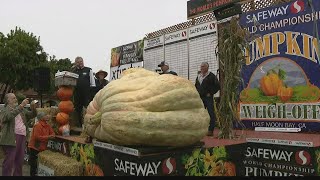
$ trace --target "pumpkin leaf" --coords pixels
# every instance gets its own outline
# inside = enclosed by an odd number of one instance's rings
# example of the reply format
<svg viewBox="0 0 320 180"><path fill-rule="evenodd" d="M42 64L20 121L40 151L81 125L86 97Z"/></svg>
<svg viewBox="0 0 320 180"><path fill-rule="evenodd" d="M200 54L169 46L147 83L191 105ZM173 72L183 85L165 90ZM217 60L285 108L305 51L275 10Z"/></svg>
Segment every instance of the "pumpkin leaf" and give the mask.
<svg viewBox="0 0 320 180"><path fill-rule="evenodd" d="M197 171L197 169L198 168L194 167L190 170L190 175L192 176L196 175Z"/></svg>
<svg viewBox="0 0 320 180"><path fill-rule="evenodd" d="M279 70L278 75L281 80L285 80L286 76L286 72L284 70L280 69Z"/></svg>
<svg viewBox="0 0 320 180"><path fill-rule="evenodd" d="M201 149L197 149L193 151L192 157L195 159L199 158L200 153Z"/></svg>
<svg viewBox="0 0 320 180"><path fill-rule="evenodd" d="M189 155L185 154L181 157L181 161L183 165L187 164L189 157Z"/></svg>

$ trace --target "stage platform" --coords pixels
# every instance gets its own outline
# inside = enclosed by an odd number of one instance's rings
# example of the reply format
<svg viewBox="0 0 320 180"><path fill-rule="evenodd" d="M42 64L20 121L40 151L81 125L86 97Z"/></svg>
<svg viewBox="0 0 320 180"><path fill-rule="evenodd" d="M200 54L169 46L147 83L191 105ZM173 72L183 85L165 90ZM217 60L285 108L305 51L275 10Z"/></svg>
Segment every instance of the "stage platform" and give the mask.
<svg viewBox="0 0 320 180"><path fill-rule="evenodd" d="M234 130L235 135L235 139L218 139L219 130L214 130L214 136L205 136L199 143L192 146L180 148L170 147L123 146L120 146L98 141L94 139L92 143L85 143L86 137L82 137L78 135L66 136L59 136L49 142L49 149L74 158L80 161L83 155L80 151L82 148L91 162L99 168L99 175L108 176L169 176L173 175L186 176L320 176L320 134L296 133L270 132L261 132L249 130Z"/></svg>

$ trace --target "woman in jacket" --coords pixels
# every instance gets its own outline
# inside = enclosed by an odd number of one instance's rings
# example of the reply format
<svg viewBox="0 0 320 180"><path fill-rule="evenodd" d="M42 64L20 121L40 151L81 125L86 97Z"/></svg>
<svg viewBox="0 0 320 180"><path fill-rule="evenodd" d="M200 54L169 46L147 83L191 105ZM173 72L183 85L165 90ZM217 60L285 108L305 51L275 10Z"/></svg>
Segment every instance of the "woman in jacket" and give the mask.
<svg viewBox="0 0 320 180"><path fill-rule="evenodd" d="M34 125L31 136L28 146L30 154L29 164L30 166L30 176L36 176L38 167L37 162L38 156L37 158L38 153L47 149L47 144L49 139L54 139L55 135L53 128L47 123L50 119L50 115L48 115L43 112L39 112L37 116L38 121L39 122Z"/></svg>

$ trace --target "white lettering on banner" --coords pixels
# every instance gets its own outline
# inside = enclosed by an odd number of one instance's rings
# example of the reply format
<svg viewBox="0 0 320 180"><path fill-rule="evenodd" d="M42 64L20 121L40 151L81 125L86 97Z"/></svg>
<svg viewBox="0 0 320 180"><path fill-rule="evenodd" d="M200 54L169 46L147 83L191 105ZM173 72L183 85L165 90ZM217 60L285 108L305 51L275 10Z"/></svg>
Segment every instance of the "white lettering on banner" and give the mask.
<svg viewBox="0 0 320 180"><path fill-rule="evenodd" d="M245 176L304 176L300 174L296 174L291 172L285 172L269 169L260 168L256 167L245 167Z"/></svg>
<svg viewBox="0 0 320 180"><path fill-rule="evenodd" d="M159 36L161 37L152 38L154 39L144 40L144 49L152 48L153 47L160 46L164 44L164 36Z"/></svg>
<svg viewBox="0 0 320 180"><path fill-rule="evenodd" d="M260 131L275 132L300 132L301 130L301 128L276 128L262 127L255 127L255 131ZM283 123L279 122L268 122L266 124L270 123L268 124L274 123L272 124L277 124L277 126L283 126ZM294 125L292 126L294 127Z"/></svg>
<svg viewBox="0 0 320 180"><path fill-rule="evenodd" d="M247 143L248 142L259 143L269 144L282 145L292 146L307 147L314 147L313 142L303 141L284 140L276 139L270 139L254 138L246 138Z"/></svg>
<svg viewBox="0 0 320 180"><path fill-rule="evenodd" d="M128 69L133 68L143 67L143 62L138 62L136 63L126 64L115 67L111 67L110 70L111 74L110 79L110 81L118 79L121 77L122 72Z"/></svg>
<svg viewBox="0 0 320 180"><path fill-rule="evenodd" d="M138 156L140 155L139 151L136 149L120 146L115 145L101 142L94 140L93 143L95 147L99 147L115 151L131 155Z"/></svg>
<svg viewBox="0 0 320 180"><path fill-rule="evenodd" d="M187 39L188 35L187 37L187 32L189 32L185 29L186 30L182 30L168 34L166 34L164 40L165 38L165 44L168 44L169 43L178 41Z"/></svg>
<svg viewBox="0 0 320 180"><path fill-rule="evenodd" d="M254 22L255 21L266 20L272 18L277 18L275 17L286 15L288 13L288 9L289 5L285 5L287 6L277 7L269 10L261 11L256 13L250 14L246 16L247 22L248 23Z"/></svg>
<svg viewBox="0 0 320 180"><path fill-rule="evenodd" d="M57 142L50 140L49 139L47 146L49 148L57 151L61 151L62 149L62 143Z"/></svg>
<svg viewBox="0 0 320 180"><path fill-rule="evenodd" d="M133 44L128 44L130 45L126 45L122 47L122 50L125 51L130 51L135 50L135 45Z"/></svg>
<svg viewBox="0 0 320 180"><path fill-rule="evenodd" d="M189 28L189 38L190 38L201 35L210 33L218 31L217 30L217 28L215 23L214 22L210 22L208 23L202 24Z"/></svg>
<svg viewBox="0 0 320 180"><path fill-rule="evenodd" d="M301 166L297 166L293 164L286 164L267 162L263 162L252 160L243 160L243 164L246 168L247 169L246 174L246 176L253 176L251 175L260 176L273 176L277 175L280 176L287 176L289 171L293 174L301 174L312 175L315 171L314 167L310 166L311 167ZM278 172L273 172L273 171L277 171ZM272 169L272 171L269 170ZM253 171L257 170L256 171L256 172ZM255 170L253 169L256 168Z"/></svg>
<svg viewBox="0 0 320 180"><path fill-rule="evenodd" d="M269 149L259 148L255 148L247 147L247 148L245 156L248 157L262 158L267 159L290 162L293 154L293 152L289 152L284 150L277 150Z"/></svg>
<svg viewBox="0 0 320 180"><path fill-rule="evenodd" d="M54 170L40 163L38 165L38 170L37 175L40 176L54 176Z"/></svg>
<svg viewBox="0 0 320 180"><path fill-rule="evenodd" d="M284 104L280 103L275 104L247 104L241 103L240 106L240 119L269 119L267 120L273 119L277 120L279 119L302 120L315 120L320 121L320 104L318 103L308 103L300 104L288 103ZM280 123L278 127L274 122L266 122L266 126L268 127L272 127L283 128L283 124ZM302 124L301 127L297 127L299 128L303 128Z"/></svg>
<svg viewBox="0 0 320 180"><path fill-rule="evenodd" d="M316 20L320 19L320 12L318 11L310 13L304 14L303 14L289 18L280 19L280 20L263 23L255 24L253 26L245 28L247 30L251 33L257 33L259 29L260 32L267 31L275 30L276 29L290 26L297 25L297 24L302 25L302 24L312 22Z"/></svg>
<svg viewBox="0 0 320 180"><path fill-rule="evenodd" d="M115 165L115 170L117 171L121 171L127 174L129 174L135 176L144 175L142 176L157 175L158 173L158 169L161 163L161 161L157 162L158 163L153 162L149 162L141 164L136 163L132 162L119 160L117 157L114 161Z"/></svg>

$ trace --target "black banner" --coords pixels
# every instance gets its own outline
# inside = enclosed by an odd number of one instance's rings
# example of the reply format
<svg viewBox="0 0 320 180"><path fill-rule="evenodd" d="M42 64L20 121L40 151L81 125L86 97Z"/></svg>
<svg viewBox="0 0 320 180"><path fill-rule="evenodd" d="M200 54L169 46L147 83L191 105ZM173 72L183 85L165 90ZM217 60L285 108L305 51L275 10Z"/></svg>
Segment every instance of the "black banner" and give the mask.
<svg viewBox="0 0 320 180"><path fill-rule="evenodd" d="M144 42L145 41L141 40L139 41L138 41L128 44L114 48L112 48L111 53L111 67L114 67L126 64L129 64L138 62L143 61L143 50Z"/></svg>
<svg viewBox="0 0 320 180"><path fill-rule="evenodd" d="M140 152L146 152L142 155L133 155L126 153L94 146L95 156L95 160L97 165L102 169L105 176L173 176L182 175L183 171L181 158L183 153L190 154L194 148L189 148L173 150L163 150L162 152L152 153L146 153L150 150L145 149Z"/></svg>
<svg viewBox="0 0 320 180"><path fill-rule="evenodd" d="M189 19L197 17L214 11L239 1L240 0L189 0L187 3L187 18Z"/></svg>
<svg viewBox="0 0 320 180"><path fill-rule="evenodd" d="M184 176L239 176L241 173L240 163L239 159L241 159L242 155L243 144L237 144L239 145L221 146L206 148L199 148L195 149L190 153L186 153L181 156L181 163L183 164L182 169L180 174Z"/></svg>
<svg viewBox="0 0 320 180"><path fill-rule="evenodd" d="M239 167L241 168L241 175L246 176L313 176L317 174L316 170L317 164L314 148L291 146L278 145L255 143L247 143L244 152L242 163Z"/></svg>

